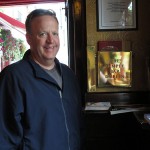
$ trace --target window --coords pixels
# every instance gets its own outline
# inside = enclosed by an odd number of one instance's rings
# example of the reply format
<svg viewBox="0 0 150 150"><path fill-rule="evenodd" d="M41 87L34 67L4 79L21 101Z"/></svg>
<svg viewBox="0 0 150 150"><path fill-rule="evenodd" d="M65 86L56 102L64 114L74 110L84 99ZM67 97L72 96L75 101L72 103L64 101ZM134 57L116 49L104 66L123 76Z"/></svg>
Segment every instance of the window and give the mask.
<svg viewBox="0 0 150 150"><path fill-rule="evenodd" d="M59 2L55 3L31 4L25 5L21 5L5 6L1 7L0 12L1 13L7 16L4 17L11 17L7 20L6 18L2 18L0 14L0 50L1 64L2 68L0 68L0 71L6 66L10 63L17 61L22 58L23 54L29 47L29 46L26 41L25 36L25 29L24 24L27 14L31 12L33 10L37 8L52 9L56 12L56 15L58 19L59 23L59 27L60 45L60 49L56 57L63 63L67 65L68 65L68 57L67 28L67 19L65 15L65 10L63 9L65 6L65 2ZM3 50L4 40L3 38L6 37L6 34L10 37L12 38L8 41L7 39L9 38L5 38L5 44L11 40L11 44L10 43L6 46L5 47L7 51L11 50L14 52L9 53L7 52L6 54L8 59L9 55L13 56L13 59L5 64L3 64L3 55L5 50ZM18 48L13 46L12 43L16 45L17 46L21 46ZM19 48L22 48L21 53ZM12 21L9 20L13 19L12 20ZM5 35L1 35L4 34L5 34ZM14 41L15 43L12 42ZM13 50L11 49L14 48Z"/></svg>

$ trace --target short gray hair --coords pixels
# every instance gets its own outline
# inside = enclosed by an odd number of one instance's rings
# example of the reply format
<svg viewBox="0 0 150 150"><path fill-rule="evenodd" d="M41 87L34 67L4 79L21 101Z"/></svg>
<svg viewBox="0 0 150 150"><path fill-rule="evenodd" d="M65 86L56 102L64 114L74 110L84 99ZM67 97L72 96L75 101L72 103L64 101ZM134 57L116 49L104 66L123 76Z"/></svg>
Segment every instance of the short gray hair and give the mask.
<svg viewBox="0 0 150 150"><path fill-rule="evenodd" d="M58 20L56 16L56 14L53 10L49 9L50 10L40 9L36 9L34 10L30 13L28 15L25 22L26 32L31 33L31 23L33 19L39 16L48 15L54 17L58 23Z"/></svg>

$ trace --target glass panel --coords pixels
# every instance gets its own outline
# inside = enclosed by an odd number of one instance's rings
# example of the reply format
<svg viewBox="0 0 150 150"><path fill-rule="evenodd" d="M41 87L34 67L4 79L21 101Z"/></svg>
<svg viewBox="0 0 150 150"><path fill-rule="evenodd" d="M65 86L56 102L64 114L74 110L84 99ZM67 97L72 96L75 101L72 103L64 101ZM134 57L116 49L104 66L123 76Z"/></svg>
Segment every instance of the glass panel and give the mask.
<svg viewBox="0 0 150 150"><path fill-rule="evenodd" d="M65 9L61 9L65 7L65 2L59 2L61 3L56 2L58 3L36 4L25 5L9 6L1 7L0 12L0 62L0 71L6 66L19 60L23 57L24 52L29 48L29 46L26 41L25 36L25 29L24 24L27 14L33 10L37 8L52 9L55 11L59 22L59 27L60 45L60 49L56 57L63 63L67 65L68 65L68 58L67 29L67 19L65 15Z"/></svg>

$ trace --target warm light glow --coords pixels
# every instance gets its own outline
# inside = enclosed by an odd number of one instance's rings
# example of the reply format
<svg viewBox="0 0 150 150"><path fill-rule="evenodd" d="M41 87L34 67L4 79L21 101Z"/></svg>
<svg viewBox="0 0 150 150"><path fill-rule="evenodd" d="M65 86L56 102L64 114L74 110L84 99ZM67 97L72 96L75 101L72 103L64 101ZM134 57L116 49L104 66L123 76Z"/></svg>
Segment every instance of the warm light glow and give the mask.
<svg viewBox="0 0 150 150"><path fill-rule="evenodd" d="M74 12L75 16L80 16L81 12L81 2L79 0L75 0L74 3Z"/></svg>

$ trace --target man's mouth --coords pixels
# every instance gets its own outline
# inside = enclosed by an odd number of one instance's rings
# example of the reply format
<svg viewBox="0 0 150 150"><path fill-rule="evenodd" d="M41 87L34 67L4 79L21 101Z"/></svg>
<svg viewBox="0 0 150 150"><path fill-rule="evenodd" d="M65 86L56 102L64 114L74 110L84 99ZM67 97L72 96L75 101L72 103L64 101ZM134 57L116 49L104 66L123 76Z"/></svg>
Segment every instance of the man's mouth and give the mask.
<svg viewBox="0 0 150 150"><path fill-rule="evenodd" d="M54 48L54 46L50 46L52 47L43 47L47 50L53 50Z"/></svg>

